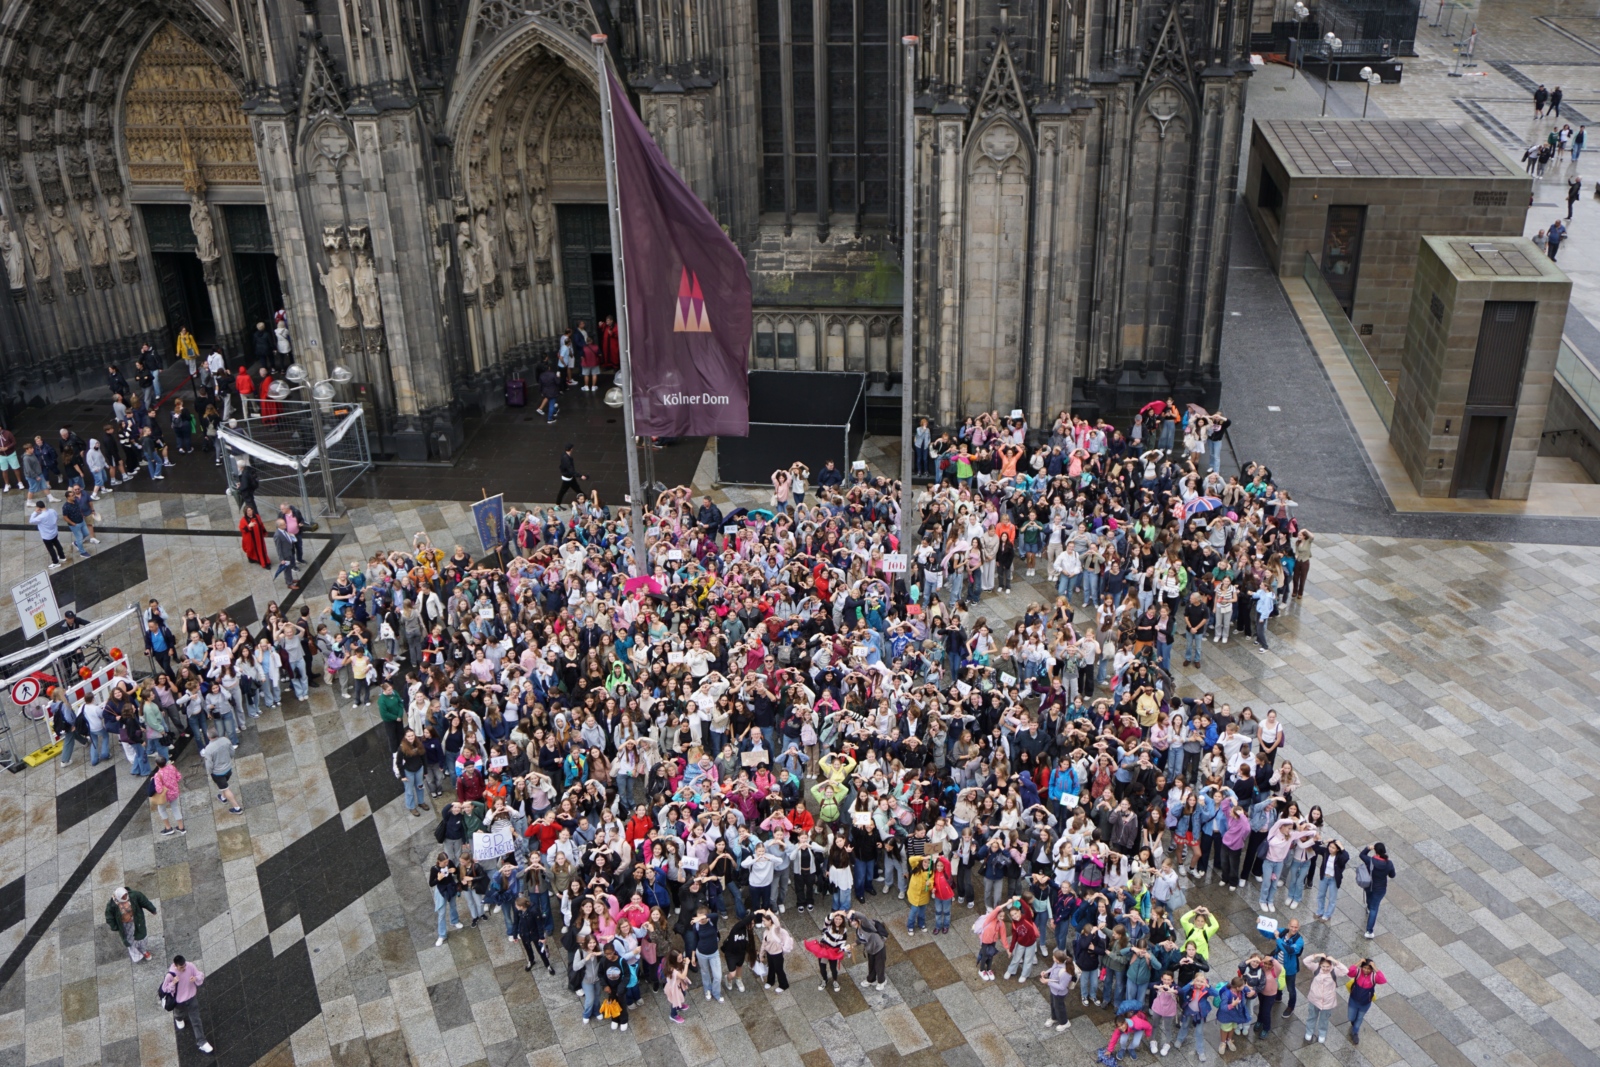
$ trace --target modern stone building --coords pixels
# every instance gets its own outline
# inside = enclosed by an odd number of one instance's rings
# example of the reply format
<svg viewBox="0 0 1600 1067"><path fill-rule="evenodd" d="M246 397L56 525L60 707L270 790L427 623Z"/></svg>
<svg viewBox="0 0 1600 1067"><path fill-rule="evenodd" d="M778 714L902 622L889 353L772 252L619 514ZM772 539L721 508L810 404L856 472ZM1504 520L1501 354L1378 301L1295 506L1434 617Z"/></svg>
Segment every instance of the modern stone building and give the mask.
<svg viewBox="0 0 1600 1067"><path fill-rule="evenodd" d="M351 367L386 451L409 457L448 454L465 412L494 403L507 372L548 351L564 326L614 311L591 33L607 32L611 56L659 143L747 254L757 299L755 366L890 372L899 356L902 34L922 35L916 70L918 408L944 423L980 409L1022 407L1037 421L1062 406L1127 407L1161 393L1199 401L1214 396L1230 216L1248 62L1249 4L1187 0L716 0L693 6L658 0L3 0L0 4L0 244L9 296L0 302L0 370L6 402L69 394L148 342L169 354L179 327L243 356L254 324L285 308L300 360L316 373L335 359Z"/></svg>
<svg viewBox="0 0 1600 1067"><path fill-rule="evenodd" d="M1473 237L1427 236L1419 241L1406 342L1389 436L1420 496L1527 499L1554 386L1554 374L1572 286L1566 274L1524 237L1490 240Z"/></svg>
<svg viewBox="0 0 1600 1067"><path fill-rule="evenodd" d="M1510 238L1522 235L1533 179L1512 165L1466 121L1305 119L1254 122L1244 199L1268 257L1282 277L1301 277L1309 254L1390 384L1399 374L1411 302L1411 288L1421 236L1441 233Z"/></svg>

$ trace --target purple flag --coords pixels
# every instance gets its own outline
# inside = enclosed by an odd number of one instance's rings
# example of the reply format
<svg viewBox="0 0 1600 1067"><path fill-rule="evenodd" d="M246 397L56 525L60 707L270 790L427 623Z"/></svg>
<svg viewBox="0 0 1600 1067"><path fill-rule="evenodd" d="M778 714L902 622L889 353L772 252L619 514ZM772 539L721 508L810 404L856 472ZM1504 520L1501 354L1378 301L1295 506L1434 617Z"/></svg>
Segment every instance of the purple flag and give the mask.
<svg viewBox="0 0 1600 1067"><path fill-rule="evenodd" d="M752 293L744 258L710 212L668 162L632 108L620 83L609 73L631 355L636 433L646 436L748 436L748 355L752 326Z"/></svg>

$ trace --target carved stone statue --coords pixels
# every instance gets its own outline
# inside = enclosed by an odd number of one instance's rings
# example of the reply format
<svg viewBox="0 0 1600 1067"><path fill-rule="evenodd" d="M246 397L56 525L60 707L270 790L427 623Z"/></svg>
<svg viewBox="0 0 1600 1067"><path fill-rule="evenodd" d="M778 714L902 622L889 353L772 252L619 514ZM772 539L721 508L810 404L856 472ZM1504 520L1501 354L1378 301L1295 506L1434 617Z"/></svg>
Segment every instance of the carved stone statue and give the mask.
<svg viewBox="0 0 1600 1067"><path fill-rule="evenodd" d="M451 261L450 243L448 238L441 238L440 229L440 222L437 209L430 203L427 208L430 243L433 247L435 256L435 266L439 303L446 303L448 289L448 271Z"/></svg>
<svg viewBox="0 0 1600 1067"><path fill-rule="evenodd" d="M80 203L79 221L82 228L91 266L105 266L109 264L110 254L105 223L91 202L86 200Z"/></svg>
<svg viewBox="0 0 1600 1067"><path fill-rule="evenodd" d="M23 235L36 279L47 280L51 275L52 265L48 241L35 213L29 213L24 222Z"/></svg>
<svg viewBox="0 0 1600 1067"><path fill-rule="evenodd" d="M319 277L326 291L328 304L335 317L337 325L342 329L352 329L358 326L354 308L353 284L351 274L345 262L345 252L330 252L331 269L326 271L318 267Z"/></svg>
<svg viewBox="0 0 1600 1067"><path fill-rule="evenodd" d="M498 275L498 246L490 209L480 212L475 216L474 233L479 259L480 285L485 288L492 287Z"/></svg>
<svg viewBox="0 0 1600 1067"><path fill-rule="evenodd" d="M137 258L131 226L131 211L123 202L120 195L113 194L109 197L107 216L111 246L118 261L132 260Z"/></svg>
<svg viewBox="0 0 1600 1067"><path fill-rule="evenodd" d="M204 200L197 196L191 199L190 212L190 222L196 241L196 255L203 262L211 262L220 258L220 252L216 242L214 226L208 207Z"/></svg>
<svg viewBox="0 0 1600 1067"><path fill-rule="evenodd" d="M355 297L358 302L363 323L369 330L382 326L382 313L374 264L371 255L361 255L357 257L354 278Z"/></svg>
<svg viewBox="0 0 1600 1067"><path fill-rule="evenodd" d="M47 223L54 245L64 273L81 270L81 263L76 244L76 234L62 204L57 204L51 208Z"/></svg>
<svg viewBox="0 0 1600 1067"><path fill-rule="evenodd" d="M536 259L550 259L552 238L551 215L544 191L540 189L535 191L529 213L533 236L533 254Z"/></svg>
<svg viewBox="0 0 1600 1067"><path fill-rule="evenodd" d="M480 286L478 267L478 255L474 244L471 223L464 219L458 222L456 240L457 259L460 265L462 281L462 292L469 295L477 292Z"/></svg>
<svg viewBox="0 0 1600 1067"><path fill-rule="evenodd" d="M25 264L25 252L21 240L12 227L8 218L0 215L0 255L3 259L10 287L15 290L25 289L26 285Z"/></svg>
<svg viewBox="0 0 1600 1067"><path fill-rule="evenodd" d="M513 266L525 264L527 249L528 230L527 221L521 209L520 197L515 195L507 200L504 228Z"/></svg>

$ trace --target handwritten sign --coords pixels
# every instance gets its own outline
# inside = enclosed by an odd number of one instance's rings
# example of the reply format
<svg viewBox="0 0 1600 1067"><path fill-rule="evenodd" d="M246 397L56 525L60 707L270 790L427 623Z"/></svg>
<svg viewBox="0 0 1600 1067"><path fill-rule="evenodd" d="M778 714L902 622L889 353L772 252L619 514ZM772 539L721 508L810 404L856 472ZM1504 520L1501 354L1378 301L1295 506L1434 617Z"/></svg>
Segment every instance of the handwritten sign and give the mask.
<svg viewBox="0 0 1600 1067"><path fill-rule="evenodd" d="M1014 686L1017 682L1017 678L1009 673L1002 673L1000 677L1002 684L1007 687Z"/></svg>
<svg viewBox="0 0 1600 1067"><path fill-rule="evenodd" d="M885 573L905 573L908 568L908 561L905 553L892 553L884 556L882 562L882 568Z"/></svg>
<svg viewBox="0 0 1600 1067"><path fill-rule="evenodd" d="M515 850L513 830L509 823L502 822L495 825L491 832L478 831L473 834L472 850L474 858L481 861L500 857Z"/></svg>
<svg viewBox="0 0 1600 1067"><path fill-rule="evenodd" d="M500 771L505 769L508 765L508 757L503 756L492 756L489 761L489 766L491 771Z"/></svg>

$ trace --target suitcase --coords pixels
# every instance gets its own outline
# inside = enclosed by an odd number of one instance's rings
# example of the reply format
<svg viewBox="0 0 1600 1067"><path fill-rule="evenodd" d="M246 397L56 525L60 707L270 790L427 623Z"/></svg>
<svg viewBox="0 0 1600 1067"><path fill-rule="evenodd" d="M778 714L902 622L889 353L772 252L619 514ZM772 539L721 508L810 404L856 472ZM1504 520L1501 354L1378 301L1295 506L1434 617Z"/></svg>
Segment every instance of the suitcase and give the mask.
<svg viewBox="0 0 1600 1067"><path fill-rule="evenodd" d="M526 380L520 377L508 379L505 386L505 402L507 407L523 407L526 403Z"/></svg>

